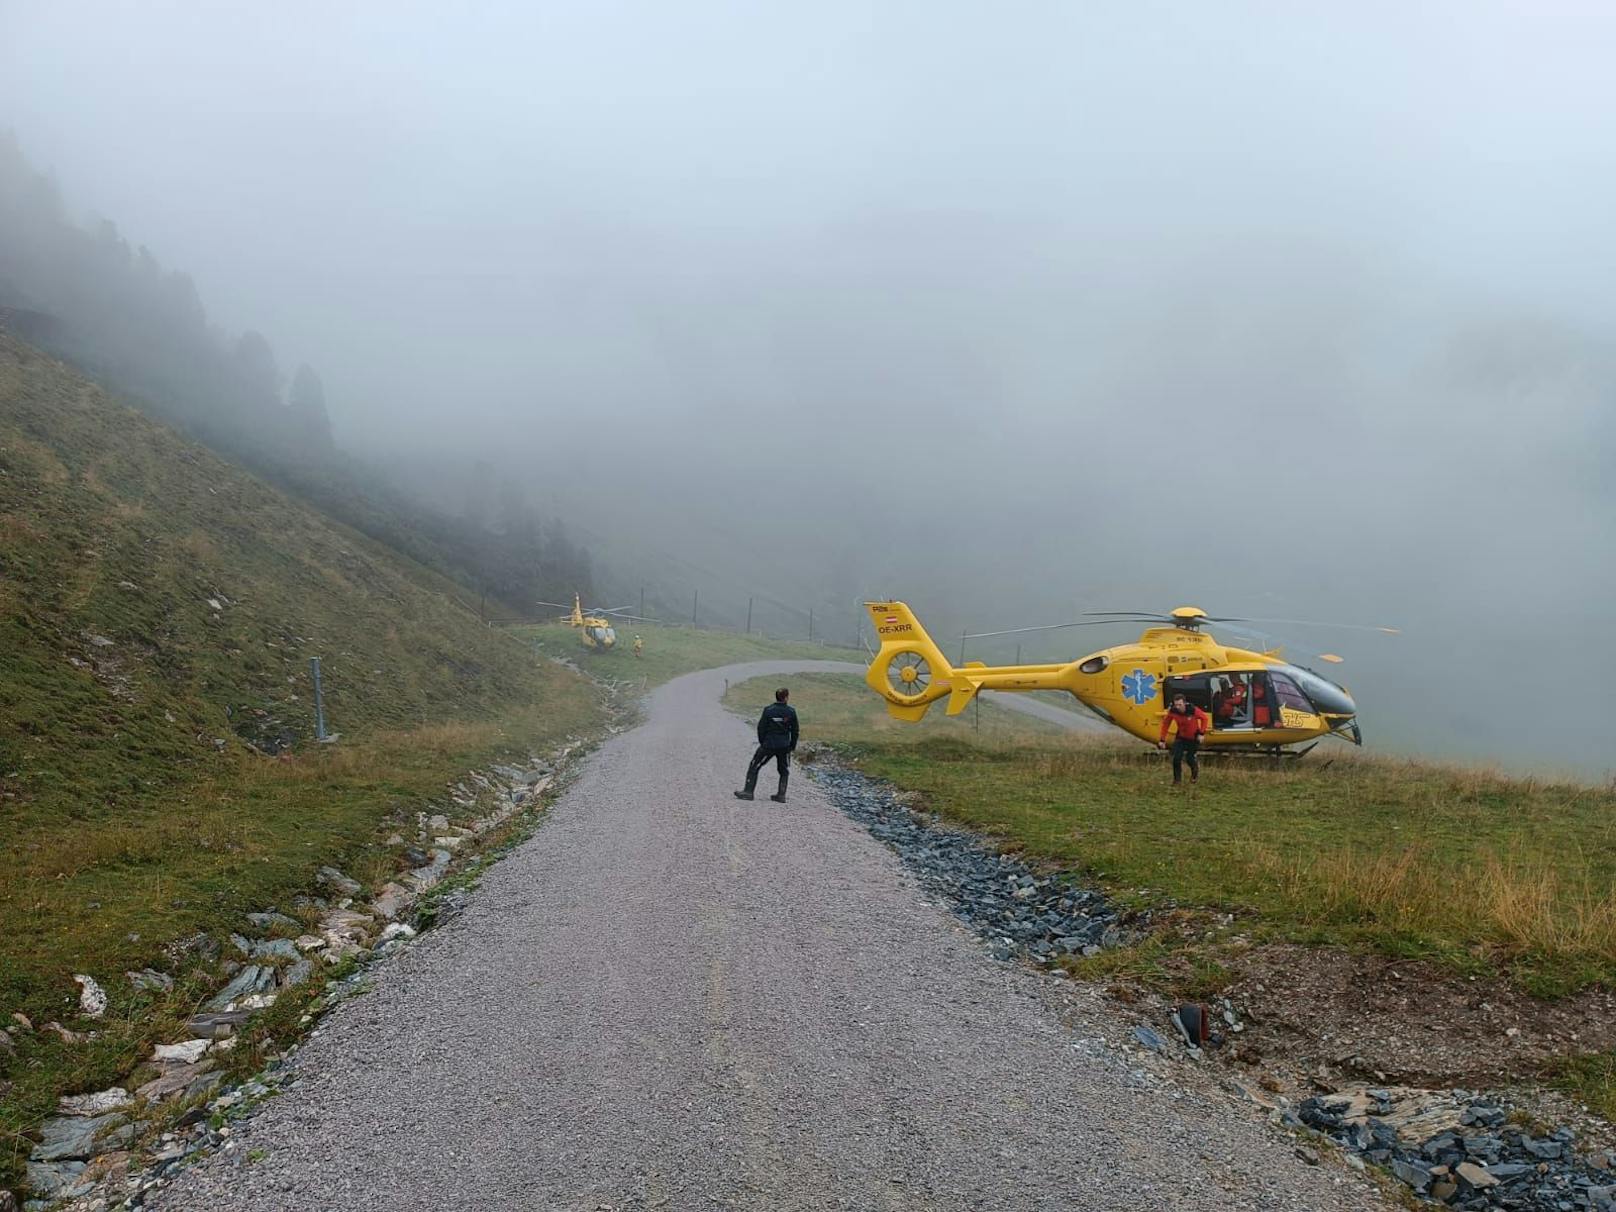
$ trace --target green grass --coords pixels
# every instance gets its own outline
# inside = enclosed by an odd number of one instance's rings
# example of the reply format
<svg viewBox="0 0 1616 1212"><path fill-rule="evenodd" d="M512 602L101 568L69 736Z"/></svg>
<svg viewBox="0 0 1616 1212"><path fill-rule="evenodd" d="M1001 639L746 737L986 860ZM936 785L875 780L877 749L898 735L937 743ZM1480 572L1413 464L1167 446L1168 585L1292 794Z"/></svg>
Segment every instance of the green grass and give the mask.
<svg viewBox="0 0 1616 1212"><path fill-rule="evenodd" d="M1550 1084L1581 1102L1591 1111L1610 1122L1616 1122L1616 1052L1599 1052L1565 1058L1555 1063L1550 1072Z"/></svg>
<svg viewBox="0 0 1616 1212"><path fill-rule="evenodd" d="M649 624L617 626L618 644L605 652L585 650L577 630L563 623L512 627L511 632L545 654L566 657L594 676L652 688L684 673L748 661L796 659L864 662L862 653L752 635ZM631 646L636 632L645 640L643 656L635 657Z"/></svg>
<svg viewBox="0 0 1616 1212"><path fill-rule="evenodd" d="M1616 799L1611 791L1410 762L1355 757L1313 758L1281 768L1209 760L1198 788L1173 789L1164 763L1136 745L1074 739L1015 745L974 744L969 738L934 738L907 745L872 737L857 745L858 761L869 773L919 791L939 811L1029 854L1086 872L1132 905L1207 907L1241 914L1248 932L1297 941L1371 947L1393 955L1434 959L1457 969L1503 967L1535 994L1560 994L1616 977Z"/></svg>
<svg viewBox="0 0 1616 1212"><path fill-rule="evenodd" d="M939 708L915 724L895 720L886 712L884 702L867 688L858 674L815 673L754 679L732 685L722 701L738 714L754 716L772 700L773 690L782 683L790 685L792 703L799 713L804 739L832 743L858 742L878 738L900 744L941 736L972 737L995 740L1058 735L1061 730L1047 722L991 704L971 708L957 717L949 717Z"/></svg>
<svg viewBox="0 0 1616 1212"><path fill-rule="evenodd" d="M73 972L93 974L113 998L95 1042L68 1046L51 1034L21 1034L15 1058L0 1050L0 1189L14 1183L28 1146L21 1132L50 1110L56 1094L110 1083L197 1002L216 974L165 959L162 944L200 930L219 935L241 926L241 913L287 903L325 862L338 864L372 885L398 868L398 856L376 842L390 822L404 822L468 768L503 754L524 754L594 730L604 717L594 687L453 602L446 583L129 410L30 348L0 336L0 872L0 1022L17 1012L79 1028ZM342 737L335 746L314 745L308 657L323 658L328 725ZM182 990L160 1001L134 994L123 972L149 965L175 972Z"/></svg>

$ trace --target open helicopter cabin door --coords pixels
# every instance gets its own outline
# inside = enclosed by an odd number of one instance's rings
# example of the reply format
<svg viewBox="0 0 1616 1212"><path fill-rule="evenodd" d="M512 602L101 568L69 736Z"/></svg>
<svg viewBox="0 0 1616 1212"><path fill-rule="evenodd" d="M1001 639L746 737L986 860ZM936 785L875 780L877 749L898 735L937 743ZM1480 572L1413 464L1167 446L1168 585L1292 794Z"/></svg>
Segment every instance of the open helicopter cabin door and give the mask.
<svg viewBox="0 0 1616 1212"><path fill-rule="evenodd" d="M1276 726L1279 719L1271 684L1266 672L1250 670L1231 670L1225 672L1170 676L1164 680L1164 701L1170 704L1175 695L1183 694L1189 703L1207 712L1215 732L1248 730L1255 731Z"/></svg>

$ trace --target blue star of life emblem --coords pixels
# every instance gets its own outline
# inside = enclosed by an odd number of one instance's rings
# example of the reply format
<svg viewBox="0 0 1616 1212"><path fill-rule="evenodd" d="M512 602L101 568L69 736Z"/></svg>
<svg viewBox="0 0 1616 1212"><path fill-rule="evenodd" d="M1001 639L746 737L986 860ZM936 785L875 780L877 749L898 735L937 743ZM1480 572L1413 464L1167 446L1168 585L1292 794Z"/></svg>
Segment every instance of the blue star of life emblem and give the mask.
<svg viewBox="0 0 1616 1212"><path fill-rule="evenodd" d="M1122 678L1122 688L1124 695L1138 705L1144 705L1156 696L1156 677L1140 669L1136 669Z"/></svg>

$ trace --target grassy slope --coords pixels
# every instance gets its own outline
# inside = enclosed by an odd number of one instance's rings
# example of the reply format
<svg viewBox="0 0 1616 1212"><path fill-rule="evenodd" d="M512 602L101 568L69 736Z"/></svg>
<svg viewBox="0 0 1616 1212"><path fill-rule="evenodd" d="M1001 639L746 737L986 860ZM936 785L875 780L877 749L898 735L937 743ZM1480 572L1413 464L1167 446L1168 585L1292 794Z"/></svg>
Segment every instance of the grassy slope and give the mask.
<svg viewBox="0 0 1616 1212"><path fill-rule="evenodd" d="M148 964L166 967L160 944L199 929L220 933L238 925L241 912L283 903L325 862L368 864L381 874L392 866L374 853L379 824L389 813L410 812L467 767L504 752L545 746L600 720L593 688L508 636L489 630L446 596L446 584L120 405L46 357L0 334L0 870L0 1020L18 1011L71 1024L77 1008L72 972L97 975L115 1001L97 1044L66 1050L50 1036L28 1036L0 1076L0 1187L18 1160L17 1128L47 1109L57 1090L111 1079L144 1047L148 1013L121 974ZM314 747L307 659L323 658L328 718L341 743ZM291 738L290 758L270 761L247 747Z"/></svg>

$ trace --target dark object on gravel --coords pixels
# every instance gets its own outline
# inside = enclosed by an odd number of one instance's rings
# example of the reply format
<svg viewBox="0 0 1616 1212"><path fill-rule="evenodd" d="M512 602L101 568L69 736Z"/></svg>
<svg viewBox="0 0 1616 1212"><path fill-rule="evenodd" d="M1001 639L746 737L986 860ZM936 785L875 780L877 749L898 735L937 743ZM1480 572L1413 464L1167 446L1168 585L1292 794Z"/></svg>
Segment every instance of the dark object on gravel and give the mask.
<svg viewBox="0 0 1616 1212"><path fill-rule="evenodd" d="M1172 1023L1188 1046L1196 1048L1205 1047L1210 1038L1209 1016L1206 1007L1198 1004L1186 1004L1178 1007L1172 1015Z"/></svg>

